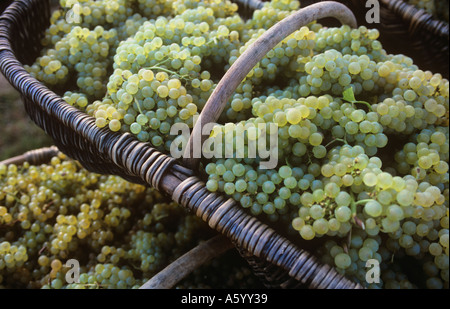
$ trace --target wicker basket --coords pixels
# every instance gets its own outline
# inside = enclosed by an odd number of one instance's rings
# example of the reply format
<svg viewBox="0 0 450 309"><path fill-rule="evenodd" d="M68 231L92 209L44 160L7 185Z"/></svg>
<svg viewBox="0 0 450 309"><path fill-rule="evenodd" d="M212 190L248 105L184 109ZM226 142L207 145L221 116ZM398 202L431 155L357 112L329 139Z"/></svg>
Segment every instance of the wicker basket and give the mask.
<svg viewBox="0 0 450 309"><path fill-rule="evenodd" d="M140 287L140 289L168 289L173 288L181 281L194 271L209 261L222 255L234 247L234 246L227 238L219 234L211 237L211 238L201 242L195 247L188 251L171 263L157 273ZM22 166L26 163L36 166L44 164L49 164L51 159L57 156L61 153L56 146L51 146L28 151L22 154L0 161L0 165L9 165L13 164L17 166ZM143 199L141 202L146 203Z"/></svg>
<svg viewBox="0 0 450 309"><path fill-rule="evenodd" d="M219 194L209 192L203 183L192 170L185 167L174 159L152 148L149 144L140 142L130 134L113 133L106 128L100 129L95 125L95 119L67 104L64 100L28 74L22 65L31 63L40 53L40 39L49 24L50 9L48 0L16 0L4 13L0 19L0 69L13 86L21 93L27 112L34 122L53 138L59 150L79 162L88 170L97 173L118 175L131 182L153 186L203 219L213 229L224 235L233 242L243 255L254 261L255 269L259 269L262 276L280 287L290 287L297 286L313 288L361 288L361 286L345 278L329 266L320 264L312 254L299 248L274 230L254 217L249 215L233 200ZM304 21L309 23L317 17L324 17L303 11ZM201 117L214 114L207 108L209 100L202 112ZM342 10L347 9L339 3L333 3ZM355 25L353 14L352 18L350 24ZM295 27L295 23L290 22L290 27ZM209 104L217 109L217 104ZM240 74L247 75L244 69ZM239 84L237 79L232 82Z"/></svg>
<svg viewBox="0 0 450 309"><path fill-rule="evenodd" d="M366 20L366 14L368 10L365 6L367 1L361 0L337 0L348 6L355 14L359 25L364 25L370 28L376 28L381 32L380 41L388 52L394 54L404 54L414 59L414 63L420 68L424 70L429 70L435 73L441 73L445 78L449 79L449 26L448 22L439 20L430 14L409 4L403 0L379 0L380 8L380 23L375 23L369 24ZM321 0L304 0L301 5L303 6L313 3L321 2Z"/></svg>

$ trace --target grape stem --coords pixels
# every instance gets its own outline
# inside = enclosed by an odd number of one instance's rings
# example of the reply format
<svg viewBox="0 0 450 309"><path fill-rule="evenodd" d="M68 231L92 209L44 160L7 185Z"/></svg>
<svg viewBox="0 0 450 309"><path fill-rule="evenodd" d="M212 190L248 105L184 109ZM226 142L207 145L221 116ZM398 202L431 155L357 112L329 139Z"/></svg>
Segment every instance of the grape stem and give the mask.
<svg viewBox="0 0 450 309"><path fill-rule="evenodd" d="M41 255L44 251L48 249L47 246L44 245L40 250L39 249L38 255Z"/></svg>
<svg viewBox="0 0 450 309"><path fill-rule="evenodd" d="M352 236L353 228L351 228L347 236L346 242L344 242L343 246L344 252L348 254L349 252L348 253L348 248L352 247L351 246L351 240Z"/></svg>
<svg viewBox="0 0 450 309"><path fill-rule="evenodd" d="M166 63L171 59L167 58L166 59L156 64L156 66L160 66Z"/></svg>
<svg viewBox="0 0 450 309"><path fill-rule="evenodd" d="M365 200L361 200L354 202L356 207L356 205L359 205L364 204L369 202L371 201L375 201L372 199L363 199Z"/></svg>
<svg viewBox="0 0 450 309"><path fill-rule="evenodd" d="M5 193L9 196L12 196L17 203L20 203L20 199L15 195L17 192L13 194L9 193Z"/></svg>
<svg viewBox="0 0 450 309"><path fill-rule="evenodd" d="M362 104L366 105L369 110L372 111L373 111L371 104L367 102L363 101L356 100L353 89L354 88L350 87L343 92L343 96L342 99L350 103L351 103L353 108L355 104Z"/></svg>
<svg viewBox="0 0 450 309"><path fill-rule="evenodd" d="M352 217L353 223L360 227L364 230L365 229L365 225L363 221L357 217L357 206L360 205L364 204L368 202L373 201L373 199L365 199L357 201L355 201L355 198L353 192L351 192L351 201L350 205L352 214Z"/></svg>
<svg viewBox="0 0 450 309"><path fill-rule="evenodd" d="M211 39L207 42L206 43L205 45L211 46L211 44L217 45L217 38L215 37Z"/></svg>
<svg viewBox="0 0 450 309"><path fill-rule="evenodd" d="M171 60L168 58L158 63L153 66L144 68L144 69L151 70L157 70L165 72L169 74L174 75L181 79L185 79L189 76L187 75L181 75L176 72L160 66Z"/></svg>
<svg viewBox="0 0 450 309"><path fill-rule="evenodd" d="M351 205L352 215L355 216L356 216L357 210L356 206L364 204L371 201L375 201L372 199L368 199L360 200L355 202L355 199L353 194L351 191L351 198L352 196Z"/></svg>
<svg viewBox="0 0 450 309"><path fill-rule="evenodd" d="M356 215L357 211L356 205L357 206L354 200L353 195L354 194L350 194L352 195L351 205L350 203L352 215L353 219Z"/></svg>
<svg viewBox="0 0 450 309"><path fill-rule="evenodd" d="M165 68L157 66L153 66L145 69L156 70L157 70L165 72L169 74L171 74L177 76L179 78L184 78L187 76L183 76L175 72Z"/></svg>
<svg viewBox="0 0 450 309"><path fill-rule="evenodd" d="M352 101L354 102L350 102L354 108L354 104L363 104L367 106L370 111L373 111L371 104L367 102L363 101Z"/></svg>
<svg viewBox="0 0 450 309"><path fill-rule="evenodd" d="M140 113L140 114L144 114L143 113L138 100L135 98L135 102Z"/></svg>
<svg viewBox="0 0 450 309"><path fill-rule="evenodd" d="M325 145L325 148L329 148L327 147L329 146L335 142L341 142L345 144L349 144L348 143L345 139L338 138L334 138L334 139L330 141L330 142Z"/></svg>

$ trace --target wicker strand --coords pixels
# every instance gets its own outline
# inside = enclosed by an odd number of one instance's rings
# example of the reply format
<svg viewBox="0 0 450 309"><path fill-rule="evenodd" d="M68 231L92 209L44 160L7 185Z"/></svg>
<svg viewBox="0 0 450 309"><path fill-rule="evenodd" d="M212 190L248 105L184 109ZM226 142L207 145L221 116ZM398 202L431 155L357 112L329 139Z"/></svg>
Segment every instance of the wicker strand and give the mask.
<svg viewBox="0 0 450 309"><path fill-rule="evenodd" d="M314 256L303 250L299 249L268 226L247 214L237 206L233 199L229 199L223 202L223 197L213 193L205 194L205 185L196 176L185 179L175 190L172 198L181 205L187 208L207 222L210 227L227 236L232 241L244 250L258 258L260 258L285 270L289 275L300 283L311 288L333 289L338 288L362 288L357 284L352 282L339 274L329 266L321 265Z"/></svg>
<svg viewBox="0 0 450 309"><path fill-rule="evenodd" d="M412 36L419 30L423 29L423 30L432 32L434 35L445 38L448 42L449 38L449 28L448 24L443 21L435 20L433 16L422 9L418 9L402 0L381 0L383 5L385 5L389 10L402 17L403 21L409 23L410 36Z"/></svg>
<svg viewBox="0 0 450 309"><path fill-rule="evenodd" d="M241 248L238 248L240 255L245 259L252 269L254 274L259 278L266 288L275 289L283 288L288 289L302 288L303 286L297 281L293 278L283 269L254 256L247 251Z"/></svg>
<svg viewBox="0 0 450 309"><path fill-rule="evenodd" d="M449 26L447 22L439 20L422 9L418 9L414 6L402 0L382 0L381 12L382 22L381 30L384 35L384 39L400 52L410 55L421 68L441 73L444 77L448 78L449 38ZM402 38L400 42L407 41L410 48L404 50L403 46L398 44L398 37Z"/></svg>

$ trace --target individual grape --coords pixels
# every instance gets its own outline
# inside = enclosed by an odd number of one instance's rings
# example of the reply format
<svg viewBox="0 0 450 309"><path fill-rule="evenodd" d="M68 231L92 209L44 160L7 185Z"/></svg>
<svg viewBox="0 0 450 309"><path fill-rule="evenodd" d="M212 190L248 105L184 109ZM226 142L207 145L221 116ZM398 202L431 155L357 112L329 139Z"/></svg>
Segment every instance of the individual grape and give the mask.
<svg viewBox="0 0 450 309"><path fill-rule="evenodd" d="M351 211L349 207L345 206L340 206L335 210L335 214L336 218L339 222L347 222L351 217Z"/></svg>
<svg viewBox="0 0 450 309"><path fill-rule="evenodd" d="M319 133L312 133L309 138L309 142L314 146L319 146L322 142L323 138L321 134Z"/></svg>
<svg viewBox="0 0 450 309"><path fill-rule="evenodd" d="M351 259L348 254L344 253L340 253L335 256L334 261L335 265L339 268L344 269L348 268L351 264Z"/></svg>
<svg viewBox="0 0 450 309"><path fill-rule="evenodd" d="M381 204L376 201L370 201L366 203L364 207L364 211L369 215L373 217L378 217L382 214L383 210Z"/></svg>
<svg viewBox="0 0 450 309"><path fill-rule="evenodd" d="M388 218L393 221L398 221L403 219L404 217L404 213L403 209L399 206L394 204L394 205L389 206L387 209L387 214L386 212L387 218Z"/></svg>
<svg viewBox="0 0 450 309"><path fill-rule="evenodd" d="M365 184L368 186L375 186L377 184L378 180L376 175L372 173L367 173L364 177L363 179Z"/></svg>
<svg viewBox="0 0 450 309"><path fill-rule="evenodd" d="M315 218L315 220L323 218L324 214L324 209L319 205L316 204L310 207L312 208L309 209L309 213L314 220Z"/></svg>
<svg viewBox="0 0 450 309"><path fill-rule="evenodd" d="M292 169L288 166L283 166L281 167L280 167L279 171L279 175L284 179L286 179L292 176Z"/></svg>
<svg viewBox="0 0 450 309"><path fill-rule="evenodd" d="M372 258L373 254L372 250L369 248L365 246L358 251L358 255L361 261L366 261Z"/></svg>
<svg viewBox="0 0 450 309"><path fill-rule="evenodd" d="M444 234L440 236L440 240L439 241L442 247L443 246L444 248L448 248L449 246L449 234L447 233L448 234Z"/></svg>
<svg viewBox="0 0 450 309"><path fill-rule="evenodd" d="M212 179L208 180L206 184L206 188L210 191L213 192L217 191L218 187L218 182L215 180Z"/></svg>
<svg viewBox="0 0 450 309"><path fill-rule="evenodd" d="M321 218L319 219L314 221L313 225L313 229L315 233L319 235L323 235L327 233L329 228L327 219Z"/></svg>
<svg viewBox="0 0 450 309"><path fill-rule="evenodd" d="M351 202L351 197L347 192L343 191L342 191L336 196L335 200L337 205L340 206L349 206Z"/></svg>
<svg viewBox="0 0 450 309"><path fill-rule="evenodd" d="M309 225L304 225L300 230L299 232L301 237L306 240L310 240L314 238L315 237L315 233L313 228Z"/></svg>
<svg viewBox="0 0 450 309"><path fill-rule="evenodd" d="M305 225L305 221L301 218L298 217L296 218L292 221L292 225L295 230L300 231L303 227Z"/></svg>

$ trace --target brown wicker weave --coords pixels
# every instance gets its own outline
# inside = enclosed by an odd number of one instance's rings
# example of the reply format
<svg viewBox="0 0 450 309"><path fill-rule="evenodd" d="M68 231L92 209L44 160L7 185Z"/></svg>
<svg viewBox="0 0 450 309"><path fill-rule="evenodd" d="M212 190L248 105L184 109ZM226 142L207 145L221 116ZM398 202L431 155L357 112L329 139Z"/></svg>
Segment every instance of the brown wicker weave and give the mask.
<svg viewBox="0 0 450 309"><path fill-rule="evenodd" d="M411 5L409 5L402 0L381 0L382 6L382 22L379 27L383 34L383 40L391 53L403 53L412 57L417 65L422 69L427 69L436 73L440 73L447 78L449 77L449 26L447 22L438 20L430 14L421 9L420 10Z"/></svg>
<svg viewBox="0 0 450 309"><path fill-rule="evenodd" d="M95 124L95 119L67 104L64 100L28 74L23 67L23 63L30 63L38 56L40 48L39 42L44 30L48 27L50 11L48 1L36 0L16 0L0 18L0 69L13 86L22 94L27 113L45 132L53 138L57 147L68 156L79 161L85 168L93 172L118 175L132 182L150 185L158 189L203 219L209 226L227 237L245 254L276 270L284 276L288 275L296 284L312 288L362 288L359 285L347 279L328 266L320 264L315 257L308 252L299 248L271 228L254 217L249 215L233 200L219 194L209 192L202 181L190 170L180 165L172 158L155 150L148 144L137 141L131 134L123 134L111 132L107 128L99 129Z"/></svg>
<svg viewBox="0 0 450 309"><path fill-rule="evenodd" d="M0 161L0 165L4 164L5 165L13 164L20 165L27 162L33 165L38 165L42 163L47 163L52 157L56 156L59 152L58 148L54 146L48 147L29 151L21 155L4 160Z"/></svg>

